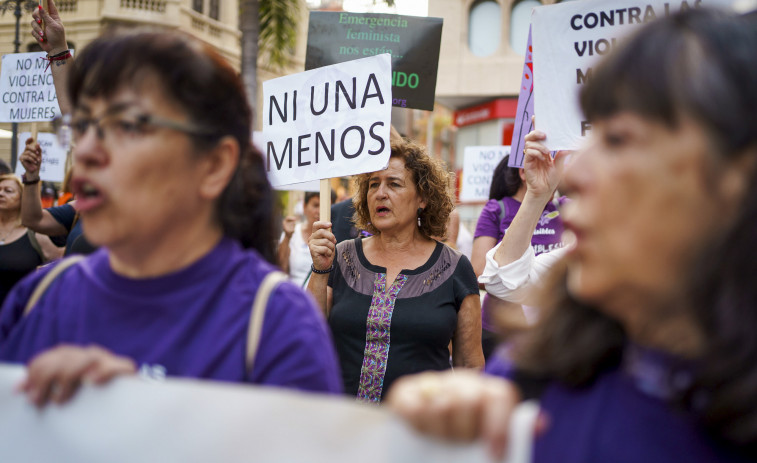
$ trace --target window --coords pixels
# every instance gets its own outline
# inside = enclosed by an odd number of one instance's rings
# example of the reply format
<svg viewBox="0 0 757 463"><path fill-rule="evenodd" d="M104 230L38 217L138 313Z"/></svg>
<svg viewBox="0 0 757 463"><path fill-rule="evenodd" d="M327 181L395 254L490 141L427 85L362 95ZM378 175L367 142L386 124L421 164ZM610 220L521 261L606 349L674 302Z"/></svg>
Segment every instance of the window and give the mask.
<svg viewBox="0 0 757 463"><path fill-rule="evenodd" d="M193 0L192 5L193 10L199 12L199 13L203 13L203 6L204 0Z"/></svg>
<svg viewBox="0 0 757 463"><path fill-rule="evenodd" d="M210 0L209 5L209 17L215 20L219 20L220 9L220 1L218 0Z"/></svg>
<svg viewBox="0 0 757 463"><path fill-rule="evenodd" d="M531 12L534 7L541 6L541 2L536 0L523 0L514 5L511 13L510 28L510 45L513 50L520 55L525 55L531 18Z"/></svg>
<svg viewBox="0 0 757 463"><path fill-rule="evenodd" d="M471 51L475 56L484 57L491 55L498 50L501 39L501 8L498 2L493 0L480 0L472 4L469 14L468 33L468 44Z"/></svg>

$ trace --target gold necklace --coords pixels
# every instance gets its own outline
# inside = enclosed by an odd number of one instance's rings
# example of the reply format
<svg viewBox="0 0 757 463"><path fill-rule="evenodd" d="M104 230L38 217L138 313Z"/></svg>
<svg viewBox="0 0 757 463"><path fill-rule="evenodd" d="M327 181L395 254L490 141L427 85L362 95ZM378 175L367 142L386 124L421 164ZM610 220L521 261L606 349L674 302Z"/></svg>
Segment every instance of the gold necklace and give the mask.
<svg viewBox="0 0 757 463"><path fill-rule="evenodd" d="M19 226L15 225L13 227L0 238L0 245L4 245L5 243L6 238L8 238L15 230L15 229Z"/></svg>

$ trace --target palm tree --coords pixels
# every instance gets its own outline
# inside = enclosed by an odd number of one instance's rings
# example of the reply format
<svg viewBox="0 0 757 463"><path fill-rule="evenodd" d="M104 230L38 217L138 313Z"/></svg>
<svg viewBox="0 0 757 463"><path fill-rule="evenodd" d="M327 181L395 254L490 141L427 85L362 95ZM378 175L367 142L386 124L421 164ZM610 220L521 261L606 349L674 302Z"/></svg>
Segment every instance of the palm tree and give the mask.
<svg viewBox="0 0 757 463"><path fill-rule="evenodd" d="M247 91L248 102L252 108L256 108L257 82L257 66L258 56L261 49L267 52L273 66L281 67L287 64L296 44L297 24L302 4L300 0L240 0L240 29L242 33L241 56L242 77Z"/></svg>
<svg viewBox="0 0 757 463"><path fill-rule="evenodd" d="M239 28L242 33L241 44L241 67L243 80L246 88L248 101L251 108L256 108L257 84L257 66L258 56L261 49L265 51L274 67L282 67L288 63L296 45L297 27L303 0L239 0ZM393 6L395 0L382 0L389 6Z"/></svg>

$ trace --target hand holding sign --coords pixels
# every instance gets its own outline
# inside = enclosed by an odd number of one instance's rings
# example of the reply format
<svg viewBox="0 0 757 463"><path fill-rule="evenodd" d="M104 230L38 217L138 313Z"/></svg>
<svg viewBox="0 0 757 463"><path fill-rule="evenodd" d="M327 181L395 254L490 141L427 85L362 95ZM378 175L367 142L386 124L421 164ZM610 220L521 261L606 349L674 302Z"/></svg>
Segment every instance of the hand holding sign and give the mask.
<svg viewBox="0 0 757 463"><path fill-rule="evenodd" d="M59 404L66 402L72 397L82 383L87 382L97 384L103 384L120 375L136 374L136 365L131 359L116 355L102 348L96 346L82 347L70 345L62 345L43 352L35 357L29 365L26 379L19 385L18 389L27 395L30 401L37 406L43 406L50 401Z"/></svg>
<svg viewBox="0 0 757 463"><path fill-rule="evenodd" d="M572 151L558 151L553 159L550 151L543 143L546 139L546 134L538 130L534 130L527 134L525 138L524 160L523 164L527 189L527 194L539 196L551 196L557 188L562 176L565 159Z"/></svg>
<svg viewBox="0 0 757 463"><path fill-rule="evenodd" d="M42 150L40 146L36 141L34 137L29 137L26 141L25 148L19 159L25 170L24 178L28 181L32 181L39 178L39 172L42 161Z"/></svg>

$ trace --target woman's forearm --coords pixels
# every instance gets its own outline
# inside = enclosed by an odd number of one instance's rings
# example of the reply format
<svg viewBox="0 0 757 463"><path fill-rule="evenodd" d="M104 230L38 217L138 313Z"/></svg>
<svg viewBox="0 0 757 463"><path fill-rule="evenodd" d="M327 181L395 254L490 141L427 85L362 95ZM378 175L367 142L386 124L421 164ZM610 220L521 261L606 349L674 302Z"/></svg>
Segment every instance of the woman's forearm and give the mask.
<svg viewBox="0 0 757 463"><path fill-rule="evenodd" d="M38 232L39 232L38 228L43 219L43 210L41 204L41 193L40 189L41 181L33 184L25 184L24 187L21 203L21 214L22 224L26 227Z"/></svg>
<svg viewBox="0 0 757 463"><path fill-rule="evenodd" d="M494 258L500 266L506 265L519 259L531 244L531 240L535 229L545 207L551 198L551 194L547 194L537 195L527 191L520 207L497 249L494 255Z"/></svg>
<svg viewBox="0 0 757 463"><path fill-rule="evenodd" d="M328 279L329 275L327 274L312 273L308 283L307 289L312 294L319 306L325 316L328 317L330 306L328 299Z"/></svg>

